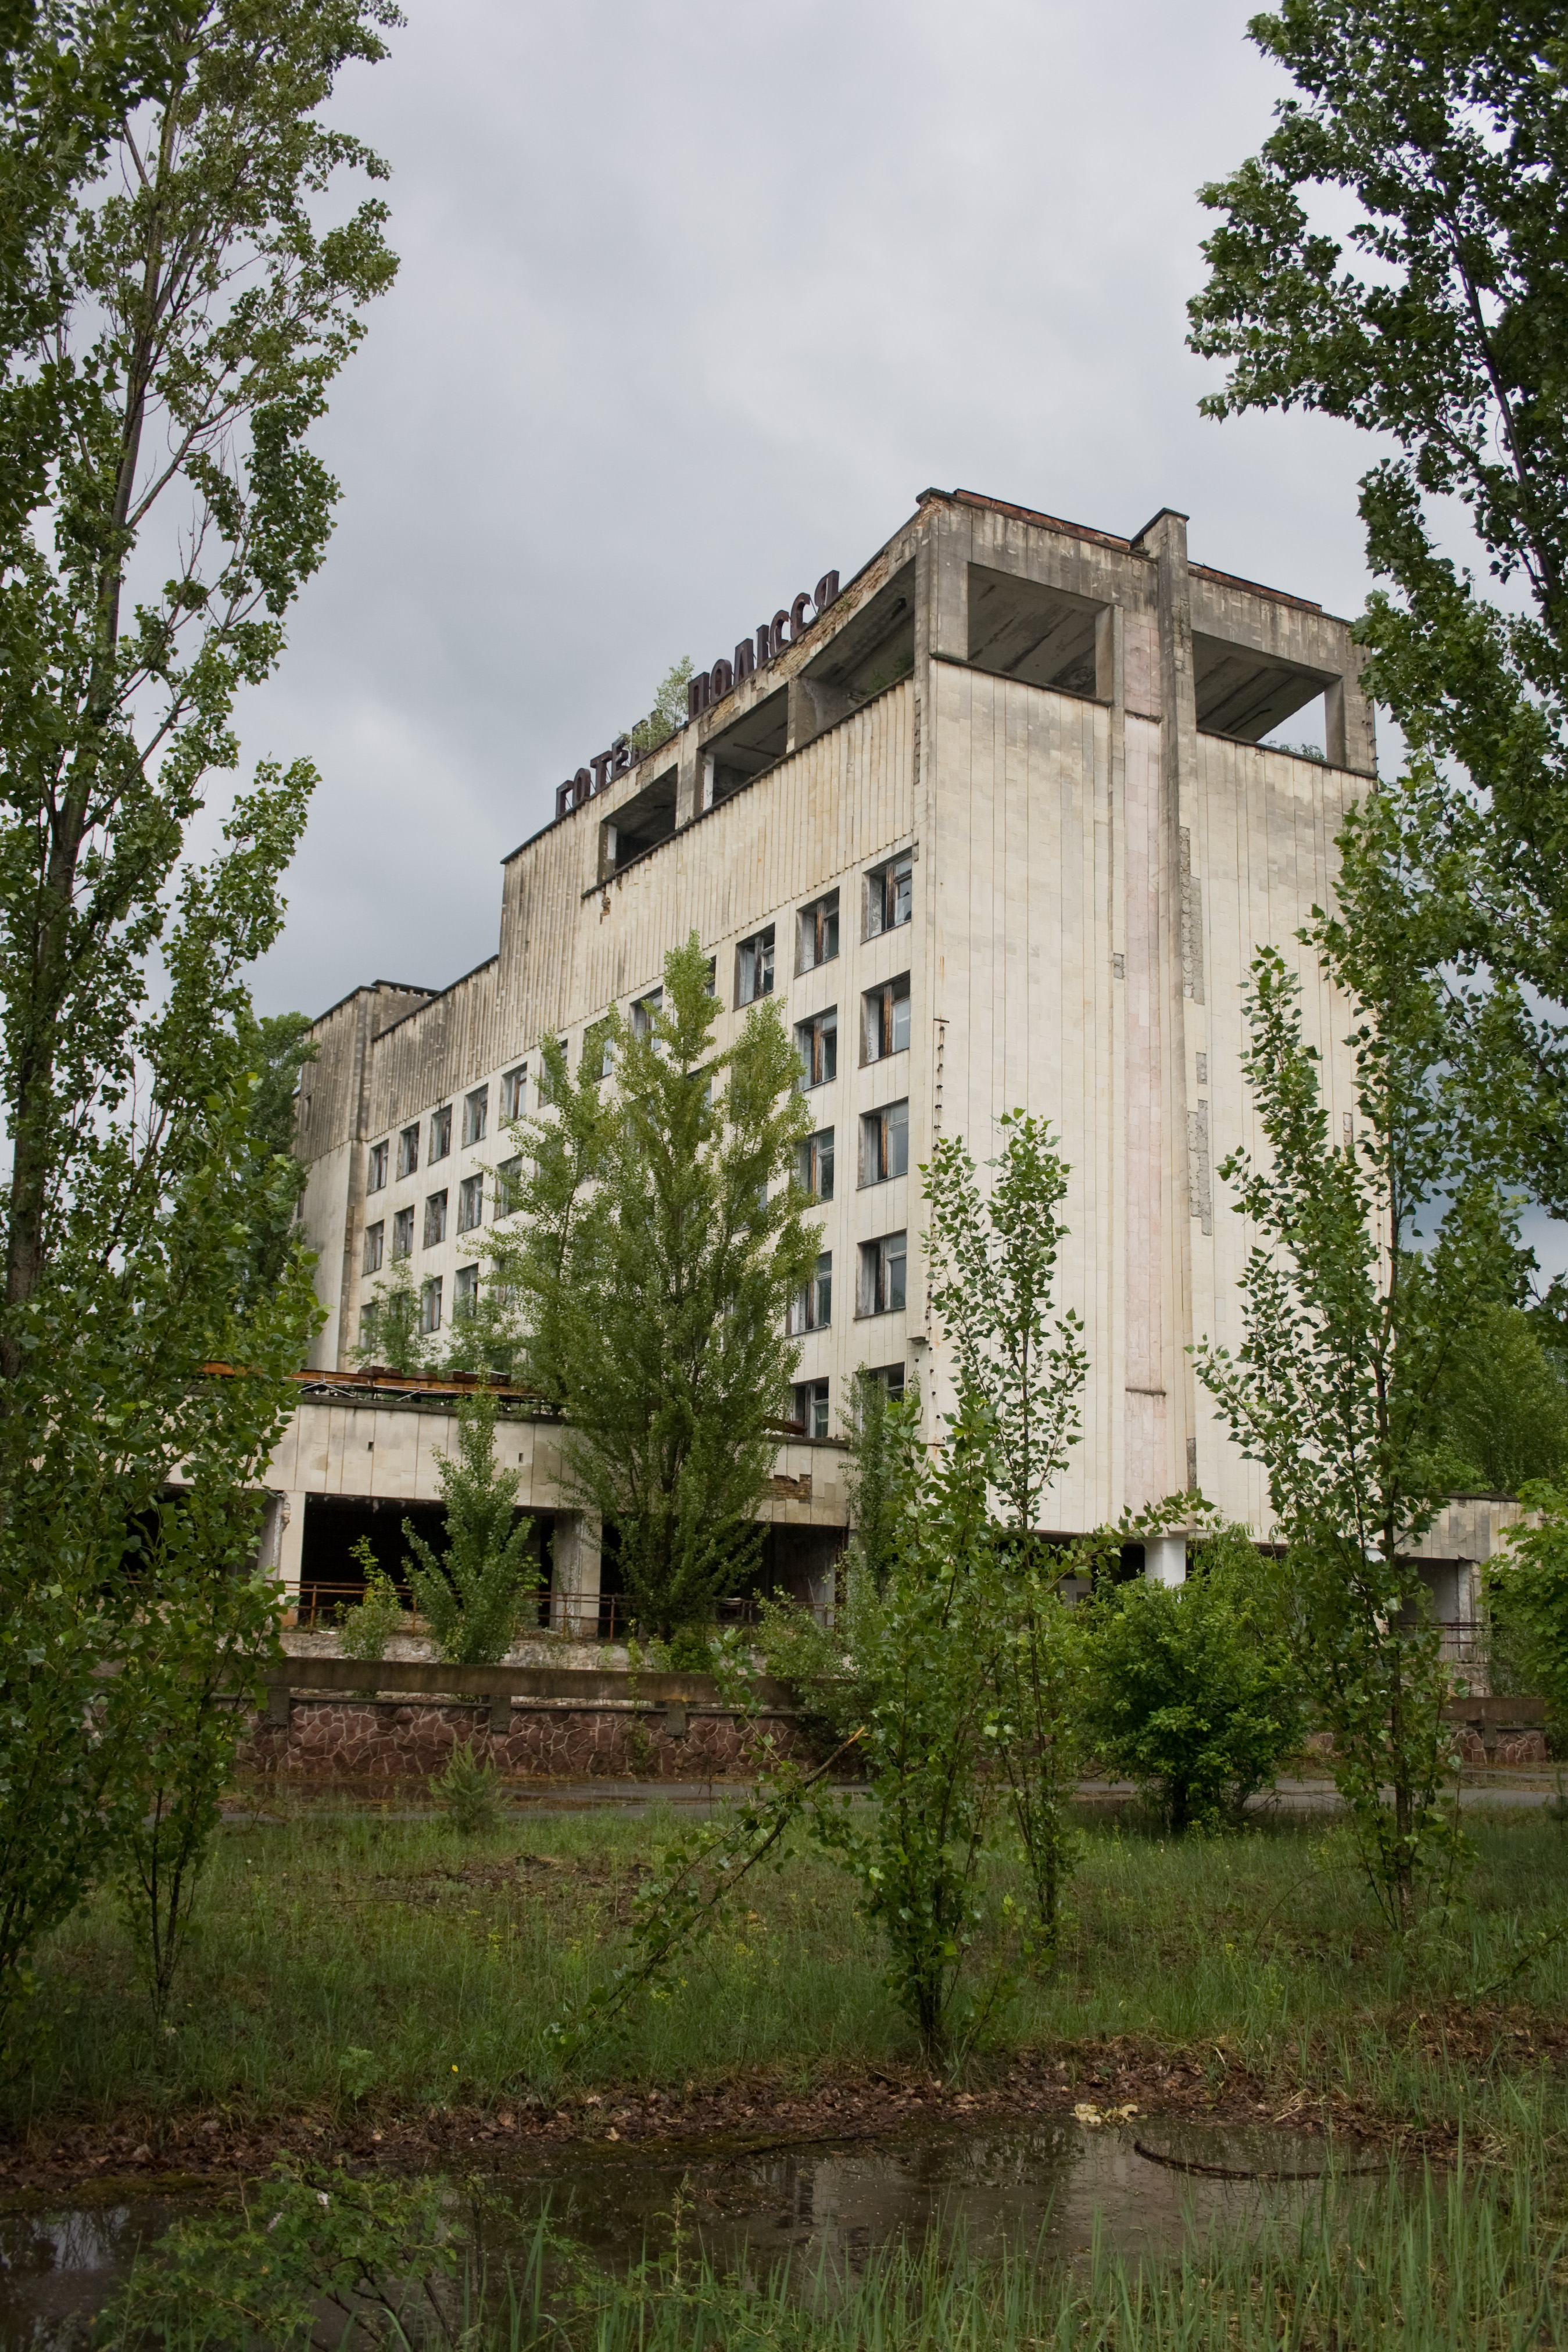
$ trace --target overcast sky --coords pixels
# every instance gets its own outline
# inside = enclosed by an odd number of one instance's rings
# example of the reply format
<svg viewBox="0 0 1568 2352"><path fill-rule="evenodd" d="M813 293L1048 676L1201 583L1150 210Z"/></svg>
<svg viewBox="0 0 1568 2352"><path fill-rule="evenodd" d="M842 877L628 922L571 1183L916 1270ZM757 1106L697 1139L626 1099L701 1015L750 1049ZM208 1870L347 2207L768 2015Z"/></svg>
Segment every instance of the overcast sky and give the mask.
<svg viewBox="0 0 1568 2352"><path fill-rule="evenodd" d="M707 665L830 566L847 578L909 513L923 486L966 487L1126 534L1165 504L1188 510L1193 556L1353 613L1365 591L1353 485L1372 454L1347 428L1312 419L1204 423L1195 404L1214 373L1184 351L1184 299L1201 282L1199 183L1237 164L1266 134L1281 80L1243 39L1248 0L577 0L564 8L468 0L411 0L389 63L345 78L335 111L386 154L399 271L317 437L345 493L327 566L296 609L282 671L242 707L246 758L312 756L322 778L281 941L258 976L261 1009L318 1011L374 976L441 986L495 949L502 856L549 817L555 784L648 707L659 677L684 653Z"/></svg>

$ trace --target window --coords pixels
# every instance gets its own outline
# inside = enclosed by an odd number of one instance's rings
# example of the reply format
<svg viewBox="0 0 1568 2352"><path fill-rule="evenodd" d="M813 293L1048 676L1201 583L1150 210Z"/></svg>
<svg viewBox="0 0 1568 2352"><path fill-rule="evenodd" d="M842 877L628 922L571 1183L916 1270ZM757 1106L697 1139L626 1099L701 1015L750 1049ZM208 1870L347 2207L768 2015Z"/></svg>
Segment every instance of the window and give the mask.
<svg viewBox="0 0 1568 2352"><path fill-rule="evenodd" d="M803 1434L809 1439L825 1439L828 1433L829 1399L829 1381L825 1378L816 1381L796 1383L795 1389L795 1420L801 1424Z"/></svg>
<svg viewBox="0 0 1568 2352"><path fill-rule="evenodd" d="M424 1281L421 1291L421 1331L426 1334L434 1333L441 1328L443 1282L441 1277L434 1277Z"/></svg>
<svg viewBox="0 0 1568 2352"><path fill-rule="evenodd" d="M717 956L708 959L707 993L710 996L717 996Z"/></svg>
<svg viewBox="0 0 1568 2352"><path fill-rule="evenodd" d="M465 1098L462 1135L463 1145L472 1145L486 1139L488 1121L488 1087L477 1089L468 1094Z"/></svg>
<svg viewBox="0 0 1568 2352"><path fill-rule="evenodd" d="M866 1377L879 1385L889 1399L900 1399L906 1394L906 1370L902 1363L885 1366L866 1368Z"/></svg>
<svg viewBox="0 0 1568 2352"><path fill-rule="evenodd" d="M818 1256L815 1272L810 1280L795 1296L790 1309L789 1329L795 1335L827 1327L831 1321L832 1285L832 1254L826 1251Z"/></svg>
<svg viewBox="0 0 1568 2352"><path fill-rule="evenodd" d="M865 877L865 937L868 939L910 922L912 915L912 852L907 852L868 873Z"/></svg>
<svg viewBox="0 0 1568 2352"><path fill-rule="evenodd" d="M501 1162L496 1172L497 1180L495 1213L498 1218L513 1213L516 1210L522 1176L522 1161L520 1155Z"/></svg>
<svg viewBox="0 0 1568 2352"><path fill-rule="evenodd" d="M394 1262L409 1257L413 1252L415 1210L410 1206L395 1213L393 1223L392 1255Z"/></svg>
<svg viewBox="0 0 1568 2352"><path fill-rule="evenodd" d="M400 1179L417 1171L419 1161L419 1127L416 1124L401 1131L398 1139L397 1174Z"/></svg>
<svg viewBox="0 0 1568 2352"><path fill-rule="evenodd" d="M455 1322L472 1313L477 1308L479 1290L479 1265L475 1264L458 1268L455 1280L452 1316Z"/></svg>
<svg viewBox="0 0 1568 2352"><path fill-rule="evenodd" d="M526 1110L527 1065L523 1064L504 1074L501 1080L501 1118L503 1124L522 1118Z"/></svg>
<svg viewBox="0 0 1568 2352"><path fill-rule="evenodd" d="M472 1230L481 1224L483 1211L483 1174L476 1174L464 1180L459 1188L458 1231L461 1233Z"/></svg>
<svg viewBox="0 0 1568 2352"><path fill-rule="evenodd" d="M862 1062L871 1063L908 1049L910 1042L910 975L906 973L863 995Z"/></svg>
<svg viewBox="0 0 1568 2352"><path fill-rule="evenodd" d="M803 1189L813 1198L827 1202L834 1197L834 1129L828 1128L805 1138L798 1147L798 1180Z"/></svg>
<svg viewBox="0 0 1568 2352"><path fill-rule="evenodd" d="M774 930L772 925L741 944L737 952L737 1006L743 1006L772 993L774 982Z"/></svg>
<svg viewBox="0 0 1568 2352"><path fill-rule="evenodd" d="M449 1104L432 1113L430 1121L429 1159L433 1163L448 1155L451 1148L452 1112Z"/></svg>
<svg viewBox="0 0 1568 2352"><path fill-rule="evenodd" d="M612 1027L607 1018L592 1024L584 1031L581 1067L584 1074L601 1082L612 1076L615 1066L615 1045Z"/></svg>
<svg viewBox="0 0 1568 2352"><path fill-rule="evenodd" d="M365 1228L364 1237L363 1271L367 1276L381 1270L384 1261L384 1221L379 1221Z"/></svg>
<svg viewBox="0 0 1568 2352"><path fill-rule="evenodd" d="M374 1192L385 1188L388 1176L389 1145L387 1140L384 1140L370 1148L368 1166L367 1192Z"/></svg>
<svg viewBox="0 0 1568 2352"><path fill-rule="evenodd" d="M446 1238L447 1192L444 1190L427 1197L425 1205L423 1237L423 1247L427 1249L441 1244Z"/></svg>
<svg viewBox="0 0 1568 2352"><path fill-rule="evenodd" d="M906 1098L862 1117L860 1124L860 1185L867 1186L908 1174L909 1104Z"/></svg>
<svg viewBox="0 0 1568 2352"><path fill-rule="evenodd" d="M632 1006L632 1025L634 1035L640 1037L652 1036L655 1019L661 1011L663 1004L663 989L657 989Z"/></svg>
<svg viewBox="0 0 1568 2352"><path fill-rule="evenodd" d="M837 1008L831 1008L825 1013L797 1025L795 1034L803 1068L802 1087L806 1089L829 1082L837 1076Z"/></svg>
<svg viewBox="0 0 1568 2352"><path fill-rule="evenodd" d="M867 1316L903 1310L906 1297L907 1235L902 1231L860 1246L860 1313Z"/></svg>
<svg viewBox="0 0 1568 2352"><path fill-rule="evenodd" d="M836 889L800 911L798 917L797 971L803 972L837 958L838 953L839 892Z"/></svg>

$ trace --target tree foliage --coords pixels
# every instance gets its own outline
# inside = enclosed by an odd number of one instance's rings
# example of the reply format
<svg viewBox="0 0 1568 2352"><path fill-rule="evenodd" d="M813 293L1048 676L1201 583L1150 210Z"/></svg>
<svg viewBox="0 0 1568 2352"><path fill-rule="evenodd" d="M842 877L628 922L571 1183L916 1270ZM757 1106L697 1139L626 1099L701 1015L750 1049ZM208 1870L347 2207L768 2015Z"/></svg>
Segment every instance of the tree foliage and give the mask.
<svg viewBox="0 0 1568 2352"><path fill-rule="evenodd" d="M280 878L299 843L313 774L264 765L235 800L209 863L191 864L186 841L211 773L236 765L232 700L279 658L286 607L323 556L336 488L306 444L332 378L363 332L362 307L391 277L378 201L320 235L312 223L340 167L382 170L360 142L319 120L342 64L382 55L380 0L153 0L135 10L40 3L17 20L0 73L0 233L7 265L0 276L0 1101L11 1142L0 1364L0 2000L17 1991L28 1950L126 1843L148 1797L147 1769L191 1757L191 1805L169 1835L201 1830L217 1751L187 1705L230 1639L233 1564L255 1540L259 1478L294 1399L289 1383L318 1316L302 1253L284 1242L298 1188L268 1111L268 1052L243 975L281 926ZM198 1506L177 1539L168 1492L176 1471Z"/></svg>
<svg viewBox="0 0 1568 2352"><path fill-rule="evenodd" d="M1194 1350L1195 1366L1244 1454L1266 1467L1276 1526L1289 1552L1304 1686L1319 1721L1332 1733L1334 1778L1349 1810L1370 1882L1395 1928L1408 1927L1422 1880L1448 1868L1457 1849L1441 1801L1452 1745L1441 1711L1449 1689L1415 1549L1447 1498L1436 1434L1442 1383L1455 1354L1490 1307L1498 1256L1513 1244L1510 1214L1485 1171L1475 1168L1451 1100L1436 985L1390 941L1379 964L1331 923L1321 933L1331 968L1357 996L1355 1130L1349 1149L1333 1142L1315 1053L1301 1038L1299 982L1273 949L1254 960L1247 1074L1269 1150L1266 1162L1236 1152L1220 1167L1255 1237L1241 1281L1245 1340L1237 1355L1205 1341Z"/></svg>
<svg viewBox="0 0 1568 2352"><path fill-rule="evenodd" d="M798 1062L776 1005L752 1006L732 1045L716 1052L708 962L695 937L665 958L663 1003L645 1034L612 1014L574 1079L555 1040L543 1042L550 1107L514 1129L524 1163L518 1192L521 1230L497 1229L488 1244L496 1278L518 1304L526 1377L564 1412L563 1465L572 1492L618 1530L624 1585L645 1628L664 1637L705 1616L716 1593L749 1576L761 1538L756 1516L773 1470L799 1350L784 1333L786 1306L814 1266L820 1241L790 1171L807 1116L797 1091ZM603 1045L609 1045L614 1076L604 1076Z"/></svg>
<svg viewBox="0 0 1568 2352"><path fill-rule="evenodd" d="M1299 1672L1289 1639L1285 1579L1258 1550L1245 1528L1228 1527L1200 1546L1185 1583L1168 1587L1140 1577L1102 1585L1093 1602L1084 1713L1087 1734L1103 1765L1155 1794L1166 1824L1174 1832L1236 1819L1249 1796L1272 1784L1280 1759L1300 1745L1304 1728Z"/></svg>
<svg viewBox="0 0 1568 2352"><path fill-rule="evenodd" d="M482 1388L457 1402L458 1453L437 1457L437 1482L446 1509L446 1547L439 1556L405 1519L403 1531L413 1555L404 1566L416 1605L430 1626L441 1657L450 1663L484 1664L502 1660L518 1633L528 1597L538 1589L542 1575L532 1554L532 1520L517 1516L520 1471L500 1469L496 1457L497 1399Z"/></svg>
<svg viewBox="0 0 1568 2352"><path fill-rule="evenodd" d="M1202 404L1211 415L1295 405L1347 420L1394 445L1362 478L1361 501L1370 565L1382 582L1356 631L1373 653L1365 683L1399 719L1413 757L1398 785L1365 801L1347 829L1347 910L1383 871L1397 881L1405 922L1421 932L1427 968L1447 976L1450 1054L1478 1121L1504 1128L1510 1154L1545 1201L1567 1201L1563 1034L1553 1009L1568 1002L1568 439L1560 375L1568 320L1568 236L1561 194L1568 162L1568 53L1560 10L1534 0L1293 0L1250 23L1251 38L1295 83L1261 152L1201 195L1223 219L1205 244L1209 282L1190 306L1193 348L1231 363L1225 386ZM1489 593L1441 546L1444 500L1468 514L1496 587Z"/></svg>

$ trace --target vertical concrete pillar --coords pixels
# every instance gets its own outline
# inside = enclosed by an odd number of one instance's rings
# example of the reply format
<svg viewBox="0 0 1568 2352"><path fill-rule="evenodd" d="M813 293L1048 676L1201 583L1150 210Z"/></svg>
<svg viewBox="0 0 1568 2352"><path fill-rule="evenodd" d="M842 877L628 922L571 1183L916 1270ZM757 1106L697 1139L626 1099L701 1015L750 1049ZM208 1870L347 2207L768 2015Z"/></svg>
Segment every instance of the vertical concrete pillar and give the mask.
<svg viewBox="0 0 1568 2352"><path fill-rule="evenodd" d="M597 1629L601 1572L601 1524L596 1514L565 1510L556 1513L553 1540L553 1570L551 1591L551 1628L590 1640Z"/></svg>
<svg viewBox="0 0 1568 2352"><path fill-rule="evenodd" d="M1145 1580L1151 1582L1169 1587L1184 1584L1186 1578L1186 1543L1184 1536L1179 1534L1151 1538L1145 1542Z"/></svg>
<svg viewBox="0 0 1568 2352"><path fill-rule="evenodd" d="M277 1496L276 1548L271 1559L272 1570L284 1592L286 1611L297 1610L300 1587L306 1496L296 1492Z"/></svg>

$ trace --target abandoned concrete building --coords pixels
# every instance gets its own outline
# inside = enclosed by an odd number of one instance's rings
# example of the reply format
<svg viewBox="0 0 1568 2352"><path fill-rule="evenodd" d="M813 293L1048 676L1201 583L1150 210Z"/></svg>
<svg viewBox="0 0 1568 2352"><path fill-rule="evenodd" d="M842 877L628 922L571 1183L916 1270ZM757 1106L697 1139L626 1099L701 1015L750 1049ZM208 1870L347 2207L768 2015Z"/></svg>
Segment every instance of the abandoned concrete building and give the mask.
<svg viewBox="0 0 1568 2352"><path fill-rule="evenodd" d="M621 740L559 787L552 820L504 858L498 950L444 987L374 981L321 1015L299 1108L298 1147L310 1170L301 1210L327 1313L300 1414L271 1476L289 1506L277 1555L287 1581L338 1573L365 1514L431 1503L451 1398L348 1372L379 1274L410 1258L430 1329L443 1327L480 1283L508 1120L536 1107L540 1037L594 1054L596 1021L656 1002L665 952L695 929L715 962L722 1040L761 995L779 1001L798 1044L814 1130L800 1171L820 1205L818 1275L796 1306L799 1435L781 1446L771 1510L774 1564L798 1587L821 1589L846 1526L839 1406L858 1364L919 1384L931 1427L948 1404L942 1339L925 1302L918 1170L939 1136L962 1136L982 1163L997 1149L999 1114L1020 1105L1050 1119L1071 1171L1060 1297L1082 1317L1090 1366L1080 1443L1048 1503L1054 1528L1073 1532L1191 1486L1266 1533L1266 1487L1225 1436L1190 1367L1194 1337L1237 1342L1245 1231L1214 1168L1256 1129L1242 1074L1244 978L1257 947L1272 942L1299 966L1335 1132L1352 1118L1343 1019L1295 934L1332 889L1336 828L1374 772L1373 718L1347 625L1305 599L1189 562L1186 518L1167 509L1127 539L964 491L932 492L852 579L827 574L693 681L688 723L649 754ZM597 1609L600 1553L561 1503L551 1426L521 1416L503 1424L552 1544L557 1622ZM1490 1545L1472 1512L1428 1538L1439 1614L1469 1615L1464 1559ZM1180 1575L1180 1538L1152 1554L1149 1572ZM1321 751L1272 740L1318 727Z"/></svg>

